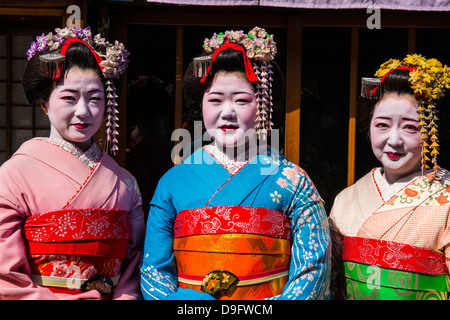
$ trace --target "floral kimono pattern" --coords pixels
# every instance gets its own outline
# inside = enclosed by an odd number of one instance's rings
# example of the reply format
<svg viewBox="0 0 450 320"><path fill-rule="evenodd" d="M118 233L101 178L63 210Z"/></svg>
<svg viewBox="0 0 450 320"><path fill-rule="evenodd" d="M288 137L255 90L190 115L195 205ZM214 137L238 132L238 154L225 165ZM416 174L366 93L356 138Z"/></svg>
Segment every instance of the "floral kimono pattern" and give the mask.
<svg viewBox="0 0 450 320"><path fill-rule="evenodd" d="M329 231L323 203L311 180L303 170L276 152L254 155L249 161L233 166L235 170L229 170L229 165L219 160L224 154L204 147L196 151L181 164L168 171L160 181L152 201L148 219L143 261L141 265L141 287L145 299L214 299L211 295L200 291L200 286L190 287L183 284L179 268L184 268L184 263L176 260L185 259L183 251L179 251L180 245L200 239L195 246L203 246L204 235L216 241L233 240L233 248L240 248L244 238L246 245L250 242L277 245L277 258L269 263L274 266L268 269L258 268L237 275L242 283L267 276L286 277L276 285L280 288L276 295L268 294L267 299L327 299L329 295L329 278L331 257ZM203 271L189 278L194 282L200 280L211 271L206 266ZM199 267L208 263L214 263L199 250L198 254L203 257ZM262 296L243 295L232 299L258 299ZM227 259L239 254L239 250L220 257Z"/></svg>
<svg viewBox="0 0 450 320"><path fill-rule="evenodd" d="M59 140L37 138L25 142L13 156L0 169L0 265L0 298L8 299L141 299L137 268L141 253L140 247L144 233L144 222L140 195L135 178L95 145L84 154L69 143Z"/></svg>
<svg viewBox="0 0 450 320"><path fill-rule="evenodd" d="M386 184L379 169L375 169L352 186L346 189L336 198L330 217L333 243L333 288L341 291L340 296L346 296L353 299L447 299L450 291L448 264L450 253L450 219L449 215L450 209L450 176L448 171L441 169L435 175L431 172L412 174L393 186ZM377 285L366 285L376 277ZM404 282L392 282L396 278L403 278ZM346 283L342 283L344 272L347 278ZM345 264L345 272L341 267ZM389 277L382 281L385 275ZM364 280L359 276L364 275Z"/></svg>

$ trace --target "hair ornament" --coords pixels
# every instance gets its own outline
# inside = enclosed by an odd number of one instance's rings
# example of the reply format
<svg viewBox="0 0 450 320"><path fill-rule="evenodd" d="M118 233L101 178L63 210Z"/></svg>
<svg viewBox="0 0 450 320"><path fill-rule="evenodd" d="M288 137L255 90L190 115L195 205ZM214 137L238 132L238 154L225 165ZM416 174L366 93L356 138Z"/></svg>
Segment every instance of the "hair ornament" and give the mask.
<svg viewBox="0 0 450 320"><path fill-rule="evenodd" d="M202 78L209 75L212 75L212 68L211 70L212 64L212 57L213 56L209 55L208 56L204 56L196 57L193 59L194 69L194 76L197 77Z"/></svg>
<svg viewBox="0 0 450 320"><path fill-rule="evenodd" d="M56 28L54 33L52 32L36 37L36 41L32 42L27 54L29 61L38 51L48 51L49 53L39 55L41 76L57 81L61 78L67 49L70 45L77 42L82 43L87 46L94 56L104 76L107 80L106 85L106 106L107 110L106 114L106 151L110 150L114 155L118 149L117 144L118 126L117 95L112 80L117 78L124 73L128 66L129 61L128 57L129 53L123 44L116 41L112 44L107 41L98 34L93 37L90 27L78 29L74 28L72 29L66 28Z"/></svg>
<svg viewBox="0 0 450 320"><path fill-rule="evenodd" d="M361 80L361 96L365 98L372 99L377 99L381 98L382 87L381 89L381 87L382 83L380 78L375 78L363 77Z"/></svg>
<svg viewBox="0 0 450 320"><path fill-rule="evenodd" d="M431 161L434 171L440 168L437 162L437 157L439 153L439 143L437 125L436 123L438 119L435 101L444 96L445 90L450 88L450 69L435 58L428 59L420 54L412 54L406 56L403 60L391 59L381 64L379 69L375 72L375 78L362 78L361 93L362 97L378 99L382 98L382 84L385 77L394 70L401 69L409 70L409 82L418 102L419 123L421 136L422 150L422 170L430 169L429 162ZM380 85L374 87L377 80Z"/></svg>
<svg viewBox="0 0 450 320"><path fill-rule="evenodd" d="M64 65L65 57L64 55L57 53L50 53L39 56L40 62L40 72L43 77L53 78L60 78L62 75L62 70Z"/></svg>
<svg viewBox="0 0 450 320"><path fill-rule="evenodd" d="M105 147L106 151L110 150L114 155L118 149L117 145L118 141L117 138L118 134L117 128L119 127L118 122L118 118L117 114L120 112L117 109L118 104L116 100L118 96L115 91L116 89L112 81L108 80L107 79L106 84L107 88L106 89L107 94L106 95L107 100L106 109L107 107L106 116L106 145Z"/></svg>
<svg viewBox="0 0 450 320"><path fill-rule="evenodd" d="M240 50L243 54L247 77L249 81L256 84L257 117L256 122L255 129L259 139L266 140L273 126L272 119L273 104L272 99L272 65L270 64L277 52L276 44L273 39L273 35L268 34L263 28L255 27L246 34L242 30L236 31L225 31L224 33L214 34L210 39L206 38L203 45L204 50L208 55L194 58L194 75L201 78L200 82L202 83L208 75L212 75L212 65L218 53L223 50L230 47L234 50ZM236 44L239 46L232 46Z"/></svg>

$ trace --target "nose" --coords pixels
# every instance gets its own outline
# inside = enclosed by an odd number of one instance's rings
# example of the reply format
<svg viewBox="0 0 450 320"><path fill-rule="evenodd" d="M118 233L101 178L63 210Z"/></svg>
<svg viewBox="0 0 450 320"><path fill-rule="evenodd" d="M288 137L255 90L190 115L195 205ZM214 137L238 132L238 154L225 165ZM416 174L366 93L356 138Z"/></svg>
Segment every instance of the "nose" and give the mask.
<svg viewBox="0 0 450 320"><path fill-rule="evenodd" d="M224 119L231 119L235 118L236 114L235 115L234 105L232 102L228 101L222 104L221 117Z"/></svg>
<svg viewBox="0 0 450 320"><path fill-rule="evenodd" d="M390 146L397 147L401 146L403 143L403 141L401 137L400 132L397 128L393 128L390 130L390 134L388 139L387 142Z"/></svg>
<svg viewBox="0 0 450 320"><path fill-rule="evenodd" d="M84 98L80 98L77 103L75 107L75 116L79 118L85 118L89 116L90 112L88 105L88 100L87 102Z"/></svg>

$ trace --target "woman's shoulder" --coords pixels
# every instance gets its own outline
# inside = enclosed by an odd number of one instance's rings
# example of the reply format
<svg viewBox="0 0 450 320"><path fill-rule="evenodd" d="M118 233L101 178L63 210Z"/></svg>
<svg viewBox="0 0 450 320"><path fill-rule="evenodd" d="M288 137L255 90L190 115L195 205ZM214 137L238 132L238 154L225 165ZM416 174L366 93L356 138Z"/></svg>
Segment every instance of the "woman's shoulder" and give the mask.
<svg viewBox="0 0 450 320"><path fill-rule="evenodd" d="M434 173L435 172L428 173L430 174L425 175L428 180L435 182L437 182L446 187L450 187L450 171L446 170L448 169L440 168ZM449 193L450 191L450 190L448 191Z"/></svg>
<svg viewBox="0 0 450 320"><path fill-rule="evenodd" d="M120 180L127 182L132 181L132 182L136 181L136 179L133 174L132 174L124 167L119 164L114 158L110 156L107 152L103 151L102 157L103 159L103 164L107 166L112 166L112 169L116 164L117 166L117 175Z"/></svg>
<svg viewBox="0 0 450 320"><path fill-rule="evenodd" d="M24 146L31 145L33 140L28 140L22 144L20 148L14 153L12 157L5 161L0 167L0 175L8 175L21 174L30 169L35 168L35 165L39 165L41 162L37 159L31 156L31 157L27 155L20 152Z"/></svg>
<svg viewBox="0 0 450 320"><path fill-rule="evenodd" d="M450 180L450 171L448 171L448 170L444 168L440 168L437 172L437 175L444 181L449 182Z"/></svg>
<svg viewBox="0 0 450 320"><path fill-rule="evenodd" d="M18 157L13 157L5 161L0 167L0 177L4 178L4 177L16 174L20 174L21 172L21 168L23 168L29 164L29 160L25 157L21 156L16 156ZM5 180L1 179L0 180L4 181Z"/></svg>
<svg viewBox="0 0 450 320"><path fill-rule="evenodd" d="M302 168L301 164L297 164L291 161L285 156L281 153L277 152L272 152L263 159L267 161L270 161L274 163L279 165L279 170L277 171L284 176L293 178L297 180L299 186L306 182L311 181L312 182L306 170Z"/></svg>
<svg viewBox="0 0 450 320"><path fill-rule="evenodd" d="M349 197L349 196L353 198L354 194L360 190L361 188L365 188L369 185L373 185L373 176L374 172L379 168L374 168L356 181L356 182L348 186L339 192L335 199L335 203L337 199L339 199Z"/></svg>

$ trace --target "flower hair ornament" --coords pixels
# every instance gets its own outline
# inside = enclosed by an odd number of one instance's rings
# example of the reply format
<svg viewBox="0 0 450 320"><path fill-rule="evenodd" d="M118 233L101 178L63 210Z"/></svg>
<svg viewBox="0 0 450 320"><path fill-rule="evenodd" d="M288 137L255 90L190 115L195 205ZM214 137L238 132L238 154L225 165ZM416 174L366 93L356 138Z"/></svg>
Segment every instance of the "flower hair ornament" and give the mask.
<svg viewBox="0 0 450 320"><path fill-rule="evenodd" d="M106 106L107 110L106 121L106 140L105 151L109 150L115 155L117 150L118 122L117 98L116 89L112 81L124 73L128 66L128 59L129 53L125 48L123 44L116 41L113 45L107 41L98 34L93 37L90 27L82 29L70 29L66 27L62 29L56 28L54 33L51 32L46 35L37 36L36 41L31 43L31 48L27 51L28 61L35 55L37 51L48 51L50 52L39 56L40 62L40 72L42 77L50 78L54 81L60 80L64 64L66 51L71 44L76 43L81 43L87 46L94 56L106 80Z"/></svg>
<svg viewBox="0 0 450 320"><path fill-rule="evenodd" d="M273 39L273 35L269 35L263 28L255 27L246 34L242 30L238 31L225 31L224 33L214 34L211 39L205 38L203 47L206 53L211 55L196 57L194 60L194 76L201 78L200 83L204 82L207 76L212 74L212 65L215 59L220 52L230 48L237 51L241 51L243 55L246 74L248 79L252 83L256 83L256 97L257 105L256 116L257 114L255 129L259 139L266 140L272 129L273 124L272 119L273 106L272 97L272 91L273 73L270 61L274 59L277 51L276 44Z"/></svg>
<svg viewBox="0 0 450 320"><path fill-rule="evenodd" d="M403 60L391 59L382 64L375 74L375 78L362 78L361 95L366 98L377 99L381 99L383 82L386 76L394 70L409 70L409 81L416 97L418 103L419 123L421 135L422 153L422 171L430 168L429 164L430 160L435 171L440 168L437 163L437 158L439 147L438 133L436 124L437 120L436 100L444 96L444 91L450 87L450 69L445 65L436 59L428 59L419 54L412 54L406 56Z"/></svg>

